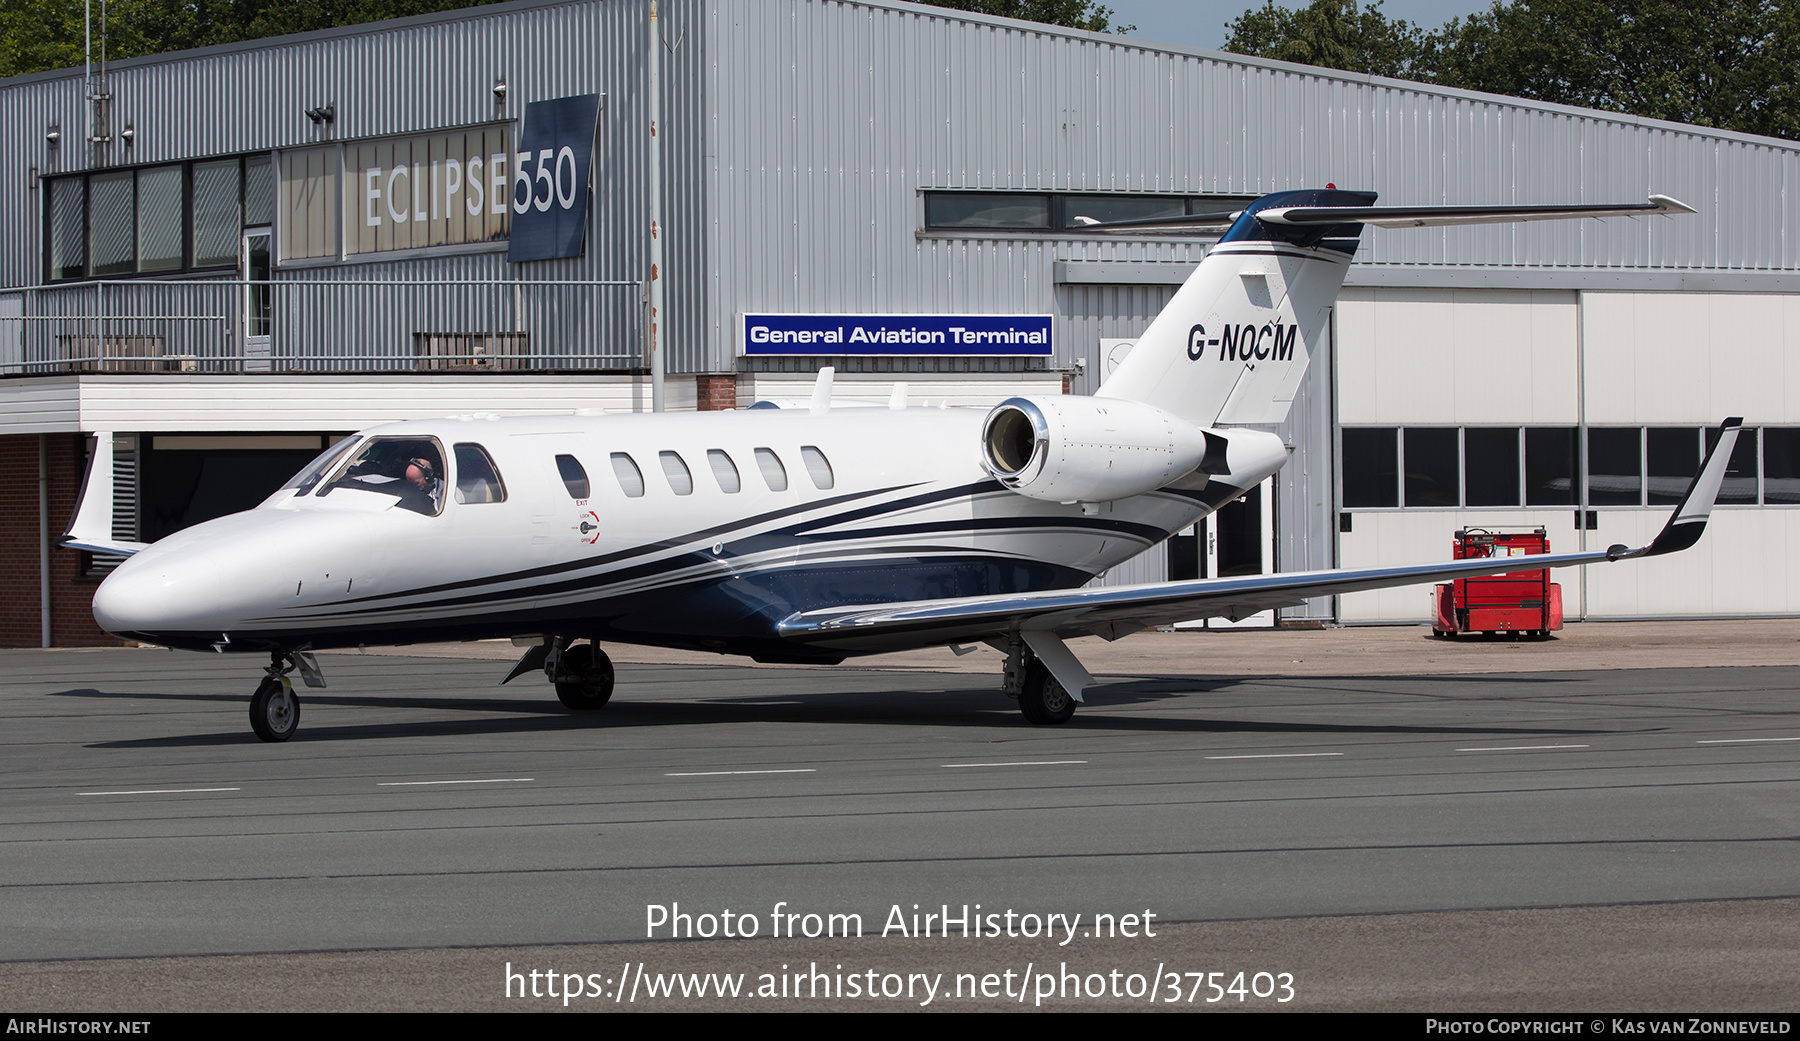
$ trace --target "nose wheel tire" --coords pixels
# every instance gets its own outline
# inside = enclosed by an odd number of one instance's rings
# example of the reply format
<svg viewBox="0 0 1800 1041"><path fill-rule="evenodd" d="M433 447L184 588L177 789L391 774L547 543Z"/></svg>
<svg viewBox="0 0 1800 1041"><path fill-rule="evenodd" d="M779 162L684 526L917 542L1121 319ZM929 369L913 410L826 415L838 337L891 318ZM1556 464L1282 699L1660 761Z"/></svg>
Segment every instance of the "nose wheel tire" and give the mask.
<svg viewBox="0 0 1800 1041"><path fill-rule="evenodd" d="M1019 699L1020 711L1030 723L1041 725L1065 724L1073 715L1078 704L1041 661L1033 661L1028 667Z"/></svg>
<svg viewBox="0 0 1800 1041"><path fill-rule="evenodd" d="M555 682L557 697L565 707L577 711L598 710L608 703L613 692L615 677L613 666L607 655L595 645L583 643L568 647L562 654L559 672L569 677Z"/></svg>
<svg viewBox="0 0 1800 1041"><path fill-rule="evenodd" d="M300 713L299 699L282 679L272 676L264 679L252 697L249 712L251 727L260 740L267 742L282 742L288 740L297 730Z"/></svg>

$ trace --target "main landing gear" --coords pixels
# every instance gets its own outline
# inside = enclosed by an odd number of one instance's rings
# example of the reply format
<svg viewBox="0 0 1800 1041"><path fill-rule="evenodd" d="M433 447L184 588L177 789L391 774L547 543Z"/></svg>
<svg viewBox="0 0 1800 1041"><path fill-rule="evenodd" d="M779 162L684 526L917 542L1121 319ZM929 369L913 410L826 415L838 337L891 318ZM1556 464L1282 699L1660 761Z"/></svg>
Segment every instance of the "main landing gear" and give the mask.
<svg viewBox="0 0 1800 1041"><path fill-rule="evenodd" d="M271 663L265 670L265 677L251 698L249 714L252 731L264 742L285 742L297 731L300 715L300 703L288 675L297 669L308 687L325 687L324 681L315 661L309 653L274 651L271 655Z"/></svg>
<svg viewBox="0 0 1800 1041"><path fill-rule="evenodd" d="M545 666L546 675L554 685L559 699L565 707L577 711L598 710L610 700L615 682L614 668L609 658L596 643L583 643L563 648L561 653L551 655Z"/></svg>
<svg viewBox="0 0 1800 1041"><path fill-rule="evenodd" d="M1072 718L1077 706L1076 701L1018 634L1014 633L1008 638L1005 648L1008 657L1003 676L1003 689L1007 696L1017 698L1021 712L1029 723L1040 725L1053 725L1065 723Z"/></svg>

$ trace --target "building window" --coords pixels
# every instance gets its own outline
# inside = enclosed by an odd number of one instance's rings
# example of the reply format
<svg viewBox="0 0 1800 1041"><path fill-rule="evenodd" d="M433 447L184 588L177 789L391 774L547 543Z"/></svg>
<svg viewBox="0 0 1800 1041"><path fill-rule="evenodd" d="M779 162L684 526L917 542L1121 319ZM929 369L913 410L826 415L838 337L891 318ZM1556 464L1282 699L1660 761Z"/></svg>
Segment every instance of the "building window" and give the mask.
<svg viewBox="0 0 1800 1041"><path fill-rule="evenodd" d="M926 229L931 230L1041 232L1082 231L1082 223L1076 218L1087 218L1101 222L1236 212L1255 200L1258 196L1216 195L1095 193L1045 193L994 191L928 191L924 193Z"/></svg>
<svg viewBox="0 0 1800 1041"><path fill-rule="evenodd" d="M1404 484L1404 504L1416 507L1455 507L1460 505L1460 448L1457 428L1405 428L1403 439L1405 477Z"/></svg>
<svg viewBox="0 0 1800 1041"><path fill-rule="evenodd" d="M1764 429L1763 434L1763 454L1764 500L1766 504L1800 504L1800 429Z"/></svg>
<svg viewBox="0 0 1800 1041"><path fill-rule="evenodd" d="M1346 508L1374 508L1395 507L1399 505L1399 490L1397 456L1397 431L1393 428L1347 428L1342 431L1342 449L1343 503Z"/></svg>
<svg viewBox="0 0 1800 1041"><path fill-rule="evenodd" d="M55 282L92 278L113 278L237 267L242 229L271 223L274 183L268 154L158 166L109 170L49 179L45 237L46 281Z"/></svg>
<svg viewBox="0 0 1800 1041"><path fill-rule="evenodd" d="M1577 428L1525 428L1525 473L1527 506L1547 506L1576 505L1575 471Z"/></svg>
<svg viewBox="0 0 1800 1041"><path fill-rule="evenodd" d="M1518 507L1521 503L1520 468L1520 431L1516 428L1476 428L1463 429L1464 456L1465 504L1471 507Z"/></svg>

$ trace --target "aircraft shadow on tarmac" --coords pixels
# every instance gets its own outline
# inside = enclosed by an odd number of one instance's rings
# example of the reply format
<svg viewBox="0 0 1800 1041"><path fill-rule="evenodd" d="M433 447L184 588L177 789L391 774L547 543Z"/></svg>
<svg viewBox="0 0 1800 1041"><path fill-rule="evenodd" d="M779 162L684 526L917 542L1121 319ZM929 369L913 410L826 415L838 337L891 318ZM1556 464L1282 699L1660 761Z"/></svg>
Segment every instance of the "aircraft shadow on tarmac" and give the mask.
<svg viewBox="0 0 1800 1041"><path fill-rule="evenodd" d="M756 722L994 728L1052 737L1086 731L1125 733L1191 733L1352 734L1475 737L1569 736L1619 733L1588 727L1314 723L1277 719L1204 718L1187 714L1205 705L1196 698L1267 678L1202 678L1144 677L1096 685L1087 691L1088 703L1068 725L1034 729L1020 721L1016 704L985 684L950 690L865 689L802 693L756 693L675 700L656 700L648 683L643 696L617 698L602 711L569 713L548 696L447 696L422 690L416 694L303 693L309 723L293 740L308 742L560 732ZM116 692L77 687L48 696L113 701L214 704L232 709L227 717L234 727L245 697L223 693ZM234 729L223 732L179 734L89 743L86 747L116 749L260 744L252 735ZM393 722L327 723L331 708L395 710L413 717ZM1107 709L1161 704L1185 710L1182 715L1109 714ZM1360 694L1388 688L1383 677L1358 677L1342 692ZM1487 687L1500 676L1459 676L1452 681ZM1312 676L1306 685L1323 693L1342 681ZM1504 678L1510 683L1557 682L1540 676ZM1285 705L1271 713L1291 716L1306 709ZM1238 699L1232 708L1254 712L1255 705ZM1496 700L1494 693L1482 690L1479 700ZM1420 677L1405 677L1392 683L1414 683ZM421 711L439 718L416 719Z"/></svg>

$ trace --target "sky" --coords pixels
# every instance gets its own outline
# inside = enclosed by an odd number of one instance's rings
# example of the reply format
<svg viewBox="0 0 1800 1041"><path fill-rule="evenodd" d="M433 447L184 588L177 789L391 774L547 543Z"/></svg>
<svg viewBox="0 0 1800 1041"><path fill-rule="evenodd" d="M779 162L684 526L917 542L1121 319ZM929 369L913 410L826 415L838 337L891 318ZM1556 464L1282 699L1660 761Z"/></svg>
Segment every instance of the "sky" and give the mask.
<svg viewBox="0 0 1800 1041"><path fill-rule="evenodd" d="M1227 36L1225 26L1248 10L1262 7L1261 0L1253 3L1249 0L1099 0L1101 5L1112 8L1114 25L1135 24L1138 28L1131 35L1155 42L1217 50L1222 46ZM1465 16L1491 8L1491 0L1386 0L1380 10L1390 18L1407 20L1426 28L1436 28L1453 17ZM1295 8L1305 5L1299 0L1292 0L1283 6Z"/></svg>

